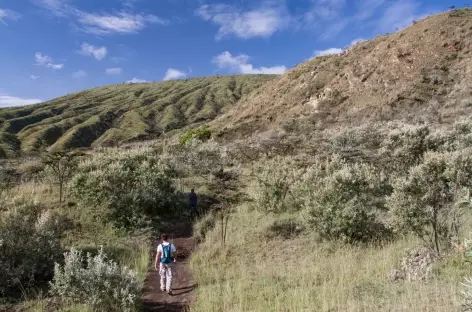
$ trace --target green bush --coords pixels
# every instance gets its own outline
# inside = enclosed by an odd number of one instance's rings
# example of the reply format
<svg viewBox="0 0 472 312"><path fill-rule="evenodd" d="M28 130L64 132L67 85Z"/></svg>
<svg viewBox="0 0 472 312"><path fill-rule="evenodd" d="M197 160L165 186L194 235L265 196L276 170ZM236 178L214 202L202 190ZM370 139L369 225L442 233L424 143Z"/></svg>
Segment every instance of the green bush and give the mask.
<svg viewBox="0 0 472 312"><path fill-rule="evenodd" d="M379 213L385 209L384 200L385 196L389 191L389 186L382 177L372 166L365 164L346 164L338 159L334 160L325 164L318 164L309 169L300 187L299 196L303 201L304 215L309 226L313 228L323 239L339 239L350 243L359 242L365 242L386 234L385 227L379 219Z"/></svg>
<svg viewBox="0 0 472 312"><path fill-rule="evenodd" d="M379 154L380 166L389 172L394 172L396 176L406 174L411 167L418 165L422 161L424 153L429 150L429 146L428 137L431 131L429 127L424 125L419 126L410 125L406 125L391 130L381 144Z"/></svg>
<svg viewBox="0 0 472 312"><path fill-rule="evenodd" d="M186 143L192 139L195 139L201 141L206 141L210 139L212 135L211 131L208 126L204 126L194 129L192 129L188 131L180 137L180 143L181 145L185 145Z"/></svg>
<svg viewBox="0 0 472 312"><path fill-rule="evenodd" d="M394 185L394 192L388 199L387 203L393 215L392 224L397 231L403 231L412 232L425 241L429 247L434 248L438 253L448 242L451 226L454 221L453 217L458 193L463 187L472 187L472 149L449 153L430 153L426 154L424 162L412 169L407 177L398 179Z"/></svg>
<svg viewBox="0 0 472 312"><path fill-rule="evenodd" d="M161 160L178 172L181 177L186 176L204 175L220 171L223 167L231 162L230 158L226 152L225 148L215 141L211 140L204 142L193 139L182 145L172 145L167 147L165 151L161 156Z"/></svg>
<svg viewBox="0 0 472 312"><path fill-rule="evenodd" d="M252 197L256 204L257 208L267 212L273 212L277 213L284 212L291 209L297 210L299 208L297 199L294 195L295 186L297 182L303 174L303 169L298 168L297 164L290 158L276 157L256 165L253 171L253 175L255 179L255 184L252 189Z"/></svg>
<svg viewBox="0 0 472 312"><path fill-rule="evenodd" d="M472 147L472 123L468 120L462 120L455 123L452 129L448 130L444 129L438 129L430 134L427 139L428 143L429 150L433 151L446 152L451 152L456 151L467 148Z"/></svg>
<svg viewBox="0 0 472 312"><path fill-rule="evenodd" d="M71 192L81 207L91 210L90 214L96 214L98 218L104 218L104 221L111 222L118 227L128 229L138 229L148 226L152 222L157 222L163 217L167 217L178 212L177 208L180 203L172 182L173 172L155 156L145 152L138 152L134 153L123 153L115 155L101 155L80 164L78 172L72 179L70 186Z"/></svg>
<svg viewBox="0 0 472 312"><path fill-rule="evenodd" d="M84 258L81 251L72 248L70 252L65 254L64 266L56 263L54 270L54 278L51 284L51 294L60 297L65 303L80 304L84 304L96 311L137 311L138 304L140 300L140 293L141 285L135 272L125 267L121 267L113 261L107 259L102 248L95 257L88 253L85 258L86 266L83 266Z"/></svg>
<svg viewBox="0 0 472 312"><path fill-rule="evenodd" d="M54 263L62 258L62 251L60 241L61 235L68 227L69 222L65 218L50 211L45 210L39 205L27 200L19 200L8 202L1 200L0 205L0 294L7 295L31 286L35 286L52 278Z"/></svg>
<svg viewBox="0 0 472 312"><path fill-rule="evenodd" d="M384 139L385 132L383 128L379 125L366 124L366 125L351 128L327 129L322 132L322 136L326 146L325 147L328 154L339 154L346 158L354 160L358 160L359 157L364 158L366 157L365 153L370 150L377 150Z"/></svg>

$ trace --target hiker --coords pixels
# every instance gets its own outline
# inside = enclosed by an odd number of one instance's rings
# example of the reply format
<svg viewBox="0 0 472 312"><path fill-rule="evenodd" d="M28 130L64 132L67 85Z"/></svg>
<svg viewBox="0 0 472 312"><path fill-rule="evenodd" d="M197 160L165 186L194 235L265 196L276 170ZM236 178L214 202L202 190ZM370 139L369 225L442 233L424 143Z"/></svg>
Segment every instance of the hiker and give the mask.
<svg viewBox="0 0 472 312"><path fill-rule="evenodd" d="M189 204L192 216L197 216L198 212L197 207L197 196L193 189L191 189L191 191L189 195Z"/></svg>
<svg viewBox="0 0 472 312"><path fill-rule="evenodd" d="M157 252L155 260L155 269L158 270L158 264L159 262L160 285L161 291L166 291L170 296L172 293L172 264L176 262L175 256L176 252L176 248L173 244L168 241L168 234L162 234L161 237L162 243L158 245Z"/></svg>

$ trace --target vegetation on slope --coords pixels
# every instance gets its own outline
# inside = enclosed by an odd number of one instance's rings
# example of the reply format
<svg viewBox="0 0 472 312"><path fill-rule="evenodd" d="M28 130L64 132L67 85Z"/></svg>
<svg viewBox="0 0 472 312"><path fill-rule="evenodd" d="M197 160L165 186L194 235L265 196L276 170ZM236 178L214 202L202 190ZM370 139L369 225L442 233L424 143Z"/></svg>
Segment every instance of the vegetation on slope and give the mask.
<svg viewBox="0 0 472 312"><path fill-rule="evenodd" d="M220 222L221 214L210 214L196 224L195 232L205 240L192 259L192 265L198 286L197 300L191 311L431 311L458 311L462 303L471 308L470 293L466 302L460 293L467 289L461 283L472 274L469 230L472 225L471 200L469 195L472 170L472 124L467 120L455 123L452 129L438 128L436 124L416 125L399 123L371 123L356 127L309 131L311 137L299 141L300 136L285 135L271 140L247 141L240 145L234 142L226 146L228 152L245 164L242 178L249 200L226 210L226 222ZM254 162L248 161L248 155L257 155ZM288 154L281 158L279 150Z"/></svg>
<svg viewBox="0 0 472 312"><path fill-rule="evenodd" d="M0 109L0 157L13 156L21 152L30 153L44 148L59 149L98 146L110 146L133 141L155 138L168 131L211 120L225 112L242 98L275 77L270 75L243 75L241 76L228 76L206 77L156 83L127 84L107 86L81 92L55 99L42 104L16 108Z"/></svg>
<svg viewBox="0 0 472 312"><path fill-rule="evenodd" d="M472 58L472 9L464 9L444 13L427 18L393 34L378 36L372 40L358 43L338 55L318 57L303 63L258 89L252 96L245 99L234 109L214 121L213 127L219 130L228 137L250 133L279 126L289 120L307 116L321 128L336 125L358 125L370 121L382 121L398 119L410 122L425 122L452 123L457 116L469 115L472 111L470 88L472 73L469 69Z"/></svg>

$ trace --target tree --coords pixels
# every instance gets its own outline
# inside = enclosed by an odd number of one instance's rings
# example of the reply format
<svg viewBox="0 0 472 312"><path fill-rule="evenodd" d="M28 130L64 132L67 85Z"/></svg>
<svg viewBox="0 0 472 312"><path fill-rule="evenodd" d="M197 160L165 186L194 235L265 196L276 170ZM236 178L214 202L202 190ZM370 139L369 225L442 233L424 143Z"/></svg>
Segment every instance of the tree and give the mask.
<svg viewBox="0 0 472 312"><path fill-rule="evenodd" d="M412 232L420 238L430 247L440 254L442 242L449 238L451 228L456 218L456 207L454 203L462 190L472 186L472 151L468 149L459 152L449 153L427 153L423 163L413 168L407 178L400 178L395 182L393 194L388 198L387 203L393 214L393 226L398 230Z"/></svg>
<svg viewBox="0 0 472 312"><path fill-rule="evenodd" d="M45 171L50 177L53 183L57 184L59 187L59 202L63 202L63 190L64 186L67 182L72 176L74 172L77 167L78 161L78 156L82 155L76 152L57 151L50 153L44 153L42 162L46 166Z"/></svg>
<svg viewBox="0 0 472 312"><path fill-rule="evenodd" d="M166 218L175 214L180 204L173 185L174 171L165 164L157 157L148 152L131 151L120 153L107 153L95 155L87 162L83 164L73 178L70 184L70 193L77 201L79 206L91 210L87 217L93 217L93 223L104 223L108 221L118 228L134 230L147 228L162 218Z"/></svg>
<svg viewBox="0 0 472 312"><path fill-rule="evenodd" d="M304 215L307 222L322 238L331 240L339 239L348 243L366 242L375 239L384 238L381 236L388 233L378 215L385 209L385 196L389 191L389 186L383 177L373 166L361 163L353 164L345 163L337 157L331 161L316 164L308 170L302 180L298 197L303 201Z"/></svg>

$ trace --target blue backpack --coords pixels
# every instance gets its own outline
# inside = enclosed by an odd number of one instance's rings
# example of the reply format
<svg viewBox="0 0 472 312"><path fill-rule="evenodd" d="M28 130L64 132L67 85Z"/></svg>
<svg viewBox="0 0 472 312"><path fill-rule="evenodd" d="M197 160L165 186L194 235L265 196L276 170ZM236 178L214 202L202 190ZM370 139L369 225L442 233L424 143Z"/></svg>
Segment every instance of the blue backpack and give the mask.
<svg viewBox="0 0 472 312"><path fill-rule="evenodd" d="M161 260L160 262L164 264L169 264L173 262L172 252L171 248L172 244L170 243L166 246L165 246L162 244L161 243L162 249L162 253Z"/></svg>

